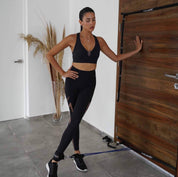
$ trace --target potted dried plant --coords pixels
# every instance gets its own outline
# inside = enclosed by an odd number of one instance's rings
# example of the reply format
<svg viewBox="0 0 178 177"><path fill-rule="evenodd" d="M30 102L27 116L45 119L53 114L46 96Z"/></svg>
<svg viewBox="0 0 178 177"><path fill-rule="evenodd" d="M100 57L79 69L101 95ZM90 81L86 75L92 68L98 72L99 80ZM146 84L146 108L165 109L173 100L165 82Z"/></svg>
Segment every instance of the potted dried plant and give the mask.
<svg viewBox="0 0 178 177"><path fill-rule="evenodd" d="M35 48L35 50L33 54L35 56L38 52L42 54L43 58L45 61L47 65L48 70L49 70L52 82L53 92L55 102L56 112L53 116L53 120L56 121L57 121L60 119L61 115L61 108L60 101L61 95L62 97L62 103L64 103L65 94L64 89L64 81L61 75L57 72L55 70L46 58L46 53L57 44L57 38L56 31L54 27L52 27L51 23L47 24L46 25L46 32L45 39L41 41L41 40L35 37L30 34L26 35L24 34L20 34L20 38L23 38L28 44L28 48L33 45ZM55 56L54 57L60 66L62 67L62 63L63 59L64 51L62 51ZM66 37L65 36L65 27L63 30L63 34L62 38Z"/></svg>

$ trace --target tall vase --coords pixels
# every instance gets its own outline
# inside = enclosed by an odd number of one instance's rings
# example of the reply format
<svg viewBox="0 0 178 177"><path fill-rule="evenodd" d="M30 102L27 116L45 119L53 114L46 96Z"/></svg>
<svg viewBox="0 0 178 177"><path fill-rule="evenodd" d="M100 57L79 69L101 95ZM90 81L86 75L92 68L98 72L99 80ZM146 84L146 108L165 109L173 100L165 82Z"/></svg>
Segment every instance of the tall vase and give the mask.
<svg viewBox="0 0 178 177"><path fill-rule="evenodd" d="M50 73L52 82L53 92L54 99L55 103L56 112L53 116L53 120L54 122L59 121L61 117L61 113L60 100L60 96L61 96L60 92L59 83L57 83L58 79L57 78L57 73L54 68L53 68L51 64L50 65Z"/></svg>

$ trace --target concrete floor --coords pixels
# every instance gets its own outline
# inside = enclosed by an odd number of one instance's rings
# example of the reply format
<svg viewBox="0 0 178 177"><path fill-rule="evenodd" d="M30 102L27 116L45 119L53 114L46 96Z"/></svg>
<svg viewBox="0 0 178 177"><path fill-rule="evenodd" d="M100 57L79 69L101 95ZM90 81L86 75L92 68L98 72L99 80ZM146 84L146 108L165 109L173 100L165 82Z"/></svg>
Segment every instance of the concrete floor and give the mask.
<svg viewBox="0 0 178 177"><path fill-rule="evenodd" d="M54 123L52 120L51 115L47 115L28 119L20 119L2 122L0 122L0 177L46 177L47 173L45 167L45 163L51 158L57 147L63 132L66 127L69 120L69 112L64 112L61 121ZM172 176L152 165L131 151L122 151L89 156L84 158L88 168L88 172L84 173L77 171L71 159L67 158L59 163L58 174L59 177L165 177ZM80 148L82 153L96 152L99 151L114 150L106 146L105 142L102 141L102 136L100 132L83 121L82 120L80 127ZM65 155L73 155L73 147L71 143L65 152ZM121 145L117 148L123 148Z"/></svg>

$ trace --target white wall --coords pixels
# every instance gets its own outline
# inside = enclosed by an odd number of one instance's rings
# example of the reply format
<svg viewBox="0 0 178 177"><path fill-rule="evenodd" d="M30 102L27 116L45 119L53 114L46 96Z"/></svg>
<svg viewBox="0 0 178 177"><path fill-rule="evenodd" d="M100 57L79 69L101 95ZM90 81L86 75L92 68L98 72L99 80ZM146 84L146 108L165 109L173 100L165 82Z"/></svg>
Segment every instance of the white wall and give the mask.
<svg viewBox="0 0 178 177"><path fill-rule="evenodd" d="M44 30L44 25L41 21L51 21L60 32L60 38L62 34L62 29L65 23L67 34L79 32L80 28L78 21L78 15L80 10L84 7L88 6L94 9L96 16L96 27L93 33L97 36L102 36L106 41L111 49L116 53L117 51L118 18L119 0L82 0L51 0L53 1L45 0L30 0L28 3L28 32L38 37L41 37ZM95 91L92 102L83 119L97 128L113 137L114 135L115 104L116 75L116 63L112 61L102 53L100 53L100 57L98 61L96 72L97 82ZM29 68L29 78L29 107L28 116L33 116L52 113L55 112L54 102L52 92L51 80L46 65L42 61L41 56L33 57L33 50L31 49L28 56ZM66 49L64 59L64 70L68 69L72 62L72 57L70 49ZM66 101L61 111L69 110Z"/></svg>
<svg viewBox="0 0 178 177"><path fill-rule="evenodd" d="M55 112L55 108L53 95L52 86L50 75L46 63L42 60L42 55L38 55L35 57L33 57L34 48L32 47L29 51L27 57L28 63L28 67L26 68L28 84L27 93L28 100L26 117L29 117L53 113ZM27 9L28 7L27 20L27 33L39 38L42 39L46 31L45 24L49 21L55 26L59 43L60 39L61 41L64 24L66 28L66 34L68 33L69 25L69 1L67 0L28 0ZM64 69L68 64L68 52L65 51L64 60ZM65 99L65 103L62 107L62 111L68 110L67 104Z"/></svg>
<svg viewBox="0 0 178 177"><path fill-rule="evenodd" d="M114 131L115 109L115 100L116 78L116 63L111 60L102 53L100 53L100 57L98 61L96 72L96 78L97 80L95 92L91 104L84 117L85 122L86 121L100 130L108 134L114 138ZM117 48L118 26L118 18L119 0L89 0L70 0L70 12L72 13L70 16L70 23L72 32L77 32L80 30L80 26L78 22L78 16L79 12L82 8L87 6L91 7L95 11L96 19L96 27L93 33L97 36L102 36L106 41L110 48L117 54Z"/></svg>

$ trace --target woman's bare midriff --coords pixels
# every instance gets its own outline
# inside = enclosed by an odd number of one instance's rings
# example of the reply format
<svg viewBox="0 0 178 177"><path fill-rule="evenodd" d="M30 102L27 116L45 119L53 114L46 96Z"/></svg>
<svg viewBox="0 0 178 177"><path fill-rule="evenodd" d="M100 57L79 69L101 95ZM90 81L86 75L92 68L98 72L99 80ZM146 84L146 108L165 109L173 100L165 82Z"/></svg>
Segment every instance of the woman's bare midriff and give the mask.
<svg viewBox="0 0 178 177"><path fill-rule="evenodd" d="M76 68L80 70L87 71L91 71L96 69L96 64L92 63L79 63L73 62L72 65Z"/></svg>

